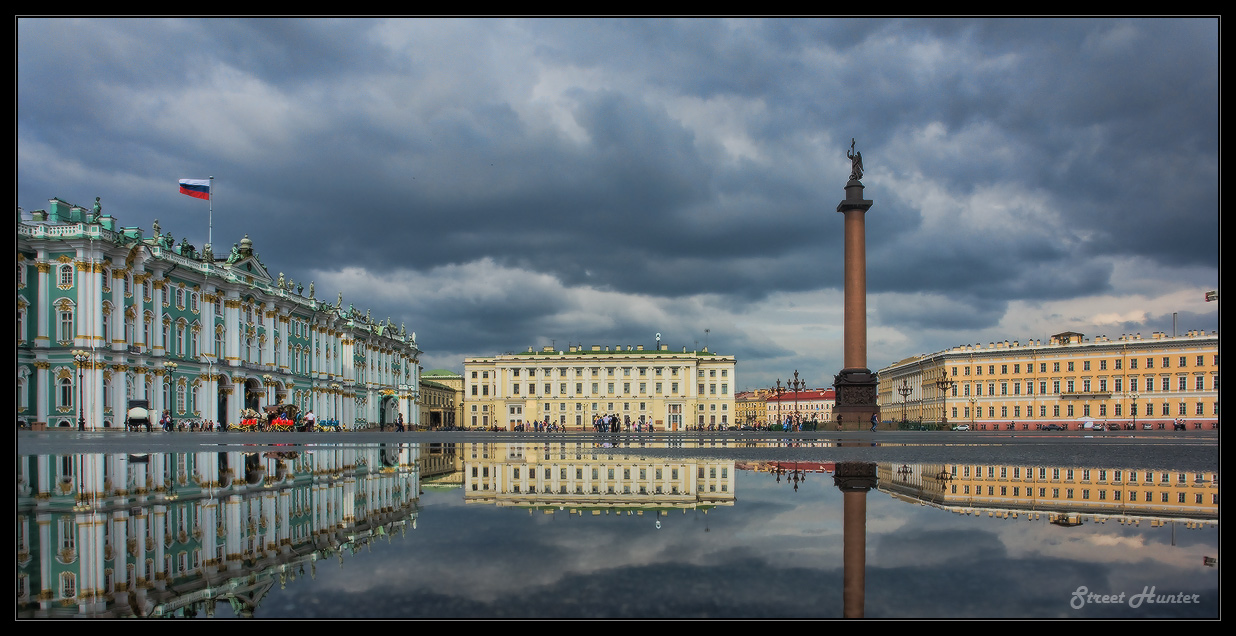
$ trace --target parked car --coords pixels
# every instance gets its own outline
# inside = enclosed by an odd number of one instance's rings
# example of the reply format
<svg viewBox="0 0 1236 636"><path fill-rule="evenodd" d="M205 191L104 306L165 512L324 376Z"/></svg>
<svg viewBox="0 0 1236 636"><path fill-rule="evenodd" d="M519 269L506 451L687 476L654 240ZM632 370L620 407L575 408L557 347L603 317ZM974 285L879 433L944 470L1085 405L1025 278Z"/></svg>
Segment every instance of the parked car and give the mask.
<svg viewBox="0 0 1236 636"><path fill-rule="evenodd" d="M1052 423L1044 426L1042 430L1065 430L1063 426L1056 424Z"/></svg>
<svg viewBox="0 0 1236 636"><path fill-rule="evenodd" d="M970 429L968 425L964 424L954 425L952 428L953 431L969 431Z"/></svg>

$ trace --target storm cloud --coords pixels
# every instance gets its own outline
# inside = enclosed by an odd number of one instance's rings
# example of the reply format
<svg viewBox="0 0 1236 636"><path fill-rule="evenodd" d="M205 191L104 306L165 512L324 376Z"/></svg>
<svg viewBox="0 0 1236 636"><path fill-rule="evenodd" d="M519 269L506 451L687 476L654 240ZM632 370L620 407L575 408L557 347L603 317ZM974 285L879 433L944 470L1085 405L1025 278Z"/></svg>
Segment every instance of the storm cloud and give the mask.
<svg viewBox="0 0 1236 636"><path fill-rule="evenodd" d="M266 266L317 289L417 332L425 366L462 370L462 357L568 343L650 345L659 331L671 348L702 346L739 357L738 388L766 386L798 369L812 385L826 386L841 365L842 224L835 210L848 175L851 138L864 156L866 197L876 202L866 218L872 368L965 342L1039 338L1063 330L1098 333L1171 331L1173 313L1186 319L1180 329L1217 329L1217 310L1202 299L1218 277L1218 19L635 19L17 19L17 199L27 214L54 197L87 206L96 196L121 225L149 228L152 221L200 246L207 239L203 202L177 195L177 179L214 177L213 236L217 253L248 233Z"/></svg>

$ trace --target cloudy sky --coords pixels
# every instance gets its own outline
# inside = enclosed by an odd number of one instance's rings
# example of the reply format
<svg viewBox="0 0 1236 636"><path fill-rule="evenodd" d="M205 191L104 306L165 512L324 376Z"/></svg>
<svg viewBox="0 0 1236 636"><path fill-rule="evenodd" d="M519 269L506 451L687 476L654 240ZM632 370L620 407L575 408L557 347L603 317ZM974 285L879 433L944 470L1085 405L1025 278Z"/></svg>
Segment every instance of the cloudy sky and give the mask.
<svg viewBox="0 0 1236 636"><path fill-rule="evenodd" d="M1033 339L1070 329L1090 336L1161 331L1217 330L1217 304L1202 300L1218 283L1218 23L1216 19L630 20L22 19L17 19L17 203L27 214L57 197L89 208L96 196L122 226L162 227L200 247L208 231L206 203L178 194L178 179L216 177L212 235L218 253L248 234L267 267L296 281L416 331L424 368L462 369L462 358L551 345L653 345L656 332L674 349L701 347L738 357L739 388L765 387L797 370L812 386L828 386L842 365L842 217L835 212L848 176L851 138L863 156L867 199L869 368L964 343Z"/></svg>

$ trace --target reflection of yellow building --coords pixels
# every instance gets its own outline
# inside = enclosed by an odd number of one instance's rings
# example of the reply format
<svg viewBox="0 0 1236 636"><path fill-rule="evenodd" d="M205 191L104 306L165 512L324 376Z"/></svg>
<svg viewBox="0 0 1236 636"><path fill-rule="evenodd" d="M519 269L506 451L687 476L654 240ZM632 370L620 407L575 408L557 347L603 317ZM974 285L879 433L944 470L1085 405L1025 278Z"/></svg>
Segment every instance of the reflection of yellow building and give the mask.
<svg viewBox="0 0 1236 636"><path fill-rule="evenodd" d="M1175 338L1158 332L1145 339L1138 334L1112 339L1101 336L1091 340L1074 331L1056 334L1045 344L1040 341L964 345L936 353L907 359L879 370L879 403L885 419L907 419L911 421L942 421L972 424L981 428L1016 423L1032 429L1049 423L1068 424L1087 419L1170 426L1177 417L1209 428L1218 421L1218 332L1191 331ZM937 383L942 377L954 383L943 392Z"/></svg>
<svg viewBox="0 0 1236 636"><path fill-rule="evenodd" d="M683 430L686 426L734 424L735 357L718 355L707 351L671 352L664 346L659 350L645 350L641 347L591 347L590 351L574 345L564 352L545 347L542 351L465 359L465 426L511 429L518 424L546 420L570 430L588 430L597 416L616 415L625 422L650 422L659 430Z"/></svg>
<svg viewBox="0 0 1236 636"><path fill-rule="evenodd" d="M535 444L511 443L476 443L463 445L465 502L490 503L505 506L642 509L685 509L734 504L736 479L734 461L705 458L668 458L647 456L630 448L610 447L583 442Z"/></svg>
<svg viewBox="0 0 1236 636"><path fill-rule="evenodd" d="M1200 524L1217 522L1218 504L1217 473L1155 469L1101 468L975 464L933 464L913 465L879 464L880 490L928 502L962 513L974 513L986 510L993 515L1016 516L1020 513L1051 513L1063 519L1088 515L1096 519L1111 517L1146 519L1151 521L1184 519Z"/></svg>

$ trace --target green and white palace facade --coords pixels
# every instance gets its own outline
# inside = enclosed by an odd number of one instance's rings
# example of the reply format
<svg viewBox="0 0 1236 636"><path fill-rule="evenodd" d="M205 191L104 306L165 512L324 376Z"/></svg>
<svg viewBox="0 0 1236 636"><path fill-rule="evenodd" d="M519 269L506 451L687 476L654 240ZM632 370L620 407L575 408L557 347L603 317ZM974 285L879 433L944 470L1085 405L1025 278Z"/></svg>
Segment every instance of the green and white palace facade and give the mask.
<svg viewBox="0 0 1236 636"><path fill-rule="evenodd" d="M98 199L91 210L51 198L48 209L18 214L17 405L19 426L123 428L130 400L146 400L153 415L169 410L173 419L238 423L243 409L286 403L314 412L320 420L339 420L351 428L395 421L402 411L406 423L418 424L419 353L414 334L344 304L341 293L334 303L316 298L314 290L270 274L247 235L226 254L212 255L209 244L200 251L183 239L179 244L154 221L149 237L138 227L118 227L115 218L102 212Z"/></svg>

